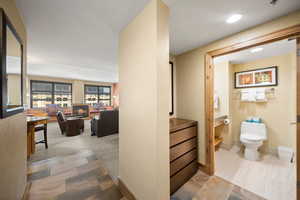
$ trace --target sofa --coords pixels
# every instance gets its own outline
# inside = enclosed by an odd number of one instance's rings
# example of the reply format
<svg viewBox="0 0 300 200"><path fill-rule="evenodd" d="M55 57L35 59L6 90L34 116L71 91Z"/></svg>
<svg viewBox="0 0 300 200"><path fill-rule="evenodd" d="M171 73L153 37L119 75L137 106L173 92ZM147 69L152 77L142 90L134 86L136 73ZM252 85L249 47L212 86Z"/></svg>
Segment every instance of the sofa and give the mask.
<svg viewBox="0 0 300 200"><path fill-rule="evenodd" d="M117 134L119 131L119 111L117 110L104 110L106 111L101 111L99 116L95 116L91 121L91 129L92 135L97 135L98 137L109 136L107 135Z"/></svg>

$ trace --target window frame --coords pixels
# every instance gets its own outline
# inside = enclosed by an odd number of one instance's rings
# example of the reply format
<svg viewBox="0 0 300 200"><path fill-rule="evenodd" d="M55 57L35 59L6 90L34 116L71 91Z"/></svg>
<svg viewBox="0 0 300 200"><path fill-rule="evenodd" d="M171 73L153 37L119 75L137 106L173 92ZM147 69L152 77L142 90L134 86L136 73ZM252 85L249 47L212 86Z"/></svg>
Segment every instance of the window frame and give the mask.
<svg viewBox="0 0 300 200"><path fill-rule="evenodd" d="M52 85L51 96L51 104L54 104L55 100L54 95L55 97L55 85L58 84L62 84L71 86L71 93L70 91L71 97L71 102L73 105L73 84L71 83L60 82L50 81L31 80L30 81L30 108L33 108L33 98L32 94L33 96L32 84L35 83L47 83ZM42 107L36 107L39 108L44 108Z"/></svg>
<svg viewBox="0 0 300 200"><path fill-rule="evenodd" d="M86 88L89 87L97 87L97 105L98 103L99 105L100 101L107 101L111 102L109 104L109 106L112 106L112 86L102 85L95 85L85 84L84 87L84 103L87 104L86 101L86 94L87 96ZM110 98L108 99L100 99L100 95L104 93L100 93L100 89L98 88L108 88L110 89L110 93L109 94Z"/></svg>

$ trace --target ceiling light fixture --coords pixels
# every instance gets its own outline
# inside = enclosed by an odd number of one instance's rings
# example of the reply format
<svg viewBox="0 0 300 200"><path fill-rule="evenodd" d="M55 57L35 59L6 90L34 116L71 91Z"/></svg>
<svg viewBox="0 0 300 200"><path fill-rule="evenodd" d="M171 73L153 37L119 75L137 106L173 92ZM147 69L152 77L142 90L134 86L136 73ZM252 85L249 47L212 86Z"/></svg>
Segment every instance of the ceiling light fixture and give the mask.
<svg viewBox="0 0 300 200"><path fill-rule="evenodd" d="M254 53L259 52L263 50L264 49L260 47L258 48L253 49L252 48L251 53Z"/></svg>
<svg viewBox="0 0 300 200"><path fill-rule="evenodd" d="M230 16L226 21L229 25L230 24L234 23L238 21L242 18L242 15L240 14L234 14Z"/></svg>

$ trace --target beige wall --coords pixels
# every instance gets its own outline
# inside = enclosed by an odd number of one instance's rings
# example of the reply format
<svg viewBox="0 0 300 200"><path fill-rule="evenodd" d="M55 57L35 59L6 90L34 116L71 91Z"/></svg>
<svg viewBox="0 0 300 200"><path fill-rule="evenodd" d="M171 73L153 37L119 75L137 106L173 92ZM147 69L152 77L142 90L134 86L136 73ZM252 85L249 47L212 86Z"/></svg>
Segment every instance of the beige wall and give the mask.
<svg viewBox="0 0 300 200"><path fill-rule="evenodd" d="M113 91L112 93L113 97L112 95L113 100L113 104L115 107L119 107L119 85L118 83L114 83L113 86Z"/></svg>
<svg viewBox="0 0 300 200"><path fill-rule="evenodd" d="M9 104L14 105L21 105L21 86L20 88L21 83L21 79L20 74L10 74L7 76L8 84L8 90Z"/></svg>
<svg viewBox="0 0 300 200"><path fill-rule="evenodd" d="M236 72L273 66L278 66L278 72L279 84L275 87L275 93L267 94L268 100L267 102L254 103L250 102L241 102L238 95L234 95L232 99L233 110L233 118L232 122L233 128L233 139L234 143L239 143L240 131L240 125L247 117L252 116L260 117L266 125L268 138L263 147L263 151L276 153L276 148L281 145L293 148L295 151L296 141L296 124L291 124L292 122L296 122L296 52L287 54L258 60L246 63L233 65L234 72ZM238 89L234 89L235 94L240 90ZM232 79L232 87L234 81Z"/></svg>
<svg viewBox="0 0 300 200"><path fill-rule="evenodd" d="M119 172L120 178L134 195L137 199L148 200L162 200L169 199L169 123L168 109L169 107L169 84L168 80L169 70L169 36L168 23L169 9L159 0L151 0L141 13L133 19L133 21L120 32L119 49L120 104L119 160Z"/></svg>
<svg viewBox="0 0 300 200"><path fill-rule="evenodd" d="M19 114L4 119L0 119L0 159L1 157L0 166L1 175L0 182L0 199L11 200L16 200L21 199L25 189L26 183L26 153L27 149L26 142L27 139L26 134L26 122L24 114ZM26 47L27 49L26 41L27 37L26 34L26 30L21 18L15 5L15 2L11 0L0 0L0 7L3 8L22 39L24 44L24 70L24 74L26 74ZM24 90L25 92L26 85L24 85Z"/></svg>
<svg viewBox="0 0 300 200"><path fill-rule="evenodd" d="M206 52L227 46L236 43L248 40L249 39L269 33L298 24L300 23L300 11L288 15L277 19L261 25L257 26L234 35L193 50L180 55L176 56L176 63L177 71L176 75L177 81L177 116L183 118L197 120L199 124L199 162L205 165L205 124L204 101L204 94L205 90L204 83L204 57Z"/></svg>
<svg viewBox="0 0 300 200"><path fill-rule="evenodd" d="M214 109L215 118L217 118L226 115L228 116L229 114L230 95L229 91L231 84L229 77L230 73L230 66L229 62L223 62L215 64L214 63L215 68L214 73L214 94L218 96L219 101L219 105L218 107Z"/></svg>
<svg viewBox="0 0 300 200"><path fill-rule="evenodd" d="M222 117L226 115L228 119L232 120L232 106L231 102L232 94L232 85L233 75L232 66L230 62L226 61L220 63L214 64L215 68L214 73L214 91L218 96L219 101L219 105L217 109L214 109L214 112L215 118ZM232 125L230 122L230 124L223 126L219 126L219 127L215 129L215 134L216 136L220 136L223 138L222 147L229 149L231 148L233 143L232 129Z"/></svg>
<svg viewBox="0 0 300 200"><path fill-rule="evenodd" d="M80 80L70 79L66 79L49 77L39 76L33 76L29 75L28 78L28 84L29 86L27 92L26 91L27 99L28 104L30 104L30 81L33 80L56 82L71 83L72 85L72 99L73 103L84 103L84 85L91 85L108 86L112 86L112 90L114 90L113 86L116 84L112 83L101 82L89 81ZM114 94L117 95L119 94Z"/></svg>

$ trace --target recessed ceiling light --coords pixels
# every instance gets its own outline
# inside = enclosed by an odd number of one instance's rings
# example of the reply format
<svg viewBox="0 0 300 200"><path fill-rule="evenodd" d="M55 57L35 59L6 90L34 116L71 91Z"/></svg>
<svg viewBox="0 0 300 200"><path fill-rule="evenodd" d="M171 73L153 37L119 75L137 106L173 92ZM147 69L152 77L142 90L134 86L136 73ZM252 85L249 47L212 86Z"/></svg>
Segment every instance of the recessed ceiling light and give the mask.
<svg viewBox="0 0 300 200"><path fill-rule="evenodd" d="M259 52L263 50L264 49L260 47L258 48L253 49L252 48L251 53L254 53Z"/></svg>
<svg viewBox="0 0 300 200"><path fill-rule="evenodd" d="M225 21L230 24L234 23L238 21L242 18L242 15L240 14L234 14L230 16L230 17Z"/></svg>

